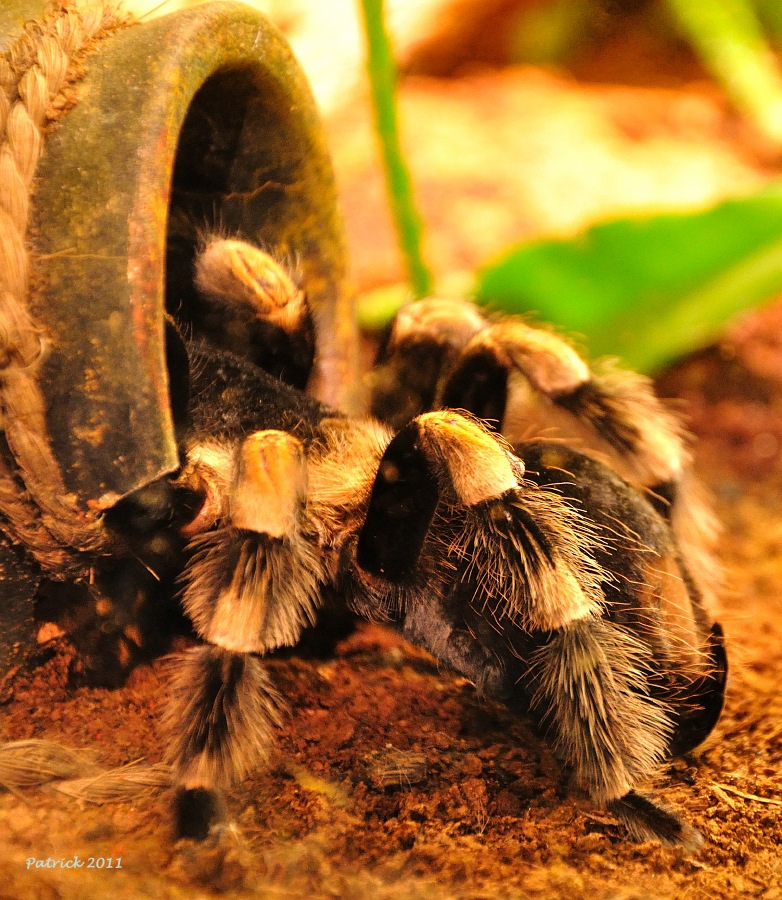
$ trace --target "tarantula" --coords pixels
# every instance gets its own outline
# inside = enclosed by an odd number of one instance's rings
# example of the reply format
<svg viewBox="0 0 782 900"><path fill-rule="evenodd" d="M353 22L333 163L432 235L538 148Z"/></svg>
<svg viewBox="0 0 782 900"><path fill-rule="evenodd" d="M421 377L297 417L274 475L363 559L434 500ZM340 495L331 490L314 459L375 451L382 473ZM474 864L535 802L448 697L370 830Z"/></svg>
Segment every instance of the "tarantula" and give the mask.
<svg viewBox="0 0 782 900"><path fill-rule="evenodd" d="M225 816L221 790L262 761L281 715L282 700L264 669L262 654L295 643L325 603L339 602L360 616L388 623L474 684L479 694L529 716L582 788L623 822L631 836L692 848L702 841L698 832L636 789L669 757L687 752L709 734L721 711L727 667L721 628L708 617L702 584L708 577L685 503L687 461L680 427L641 378L607 368L593 374L571 347L557 336L516 321L490 322L469 303L433 300L408 305L389 332L372 379L372 418L351 419L303 393L316 348L305 292L272 257L241 241L215 237L197 255L195 281L212 345L185 339L175 323L169 323L169 358L181 453L180 470L121 500L105 517L118 545L113 561L96 566L95 586L128 608L154 584L179 585L184 610L204 643L172 659L172 688L164 720L177 785L176 818L180 835L202 837ZM547 439L523 439L539 425Z"/></svg>

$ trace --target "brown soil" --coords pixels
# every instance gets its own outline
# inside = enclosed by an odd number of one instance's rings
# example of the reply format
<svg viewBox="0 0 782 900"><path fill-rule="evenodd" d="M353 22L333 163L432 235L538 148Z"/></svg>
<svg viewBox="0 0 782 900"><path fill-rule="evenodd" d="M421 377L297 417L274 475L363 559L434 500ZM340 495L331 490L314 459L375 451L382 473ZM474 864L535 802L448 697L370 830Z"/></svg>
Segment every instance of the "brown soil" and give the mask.
<svg viewBox="0 0 782 900"><path fill-rule="evenodd" d="M472 688L384 630L363 624L324 658L297 653L273 658L268 663L291 708L268 769L243 783L229 798L238 831L207 847L171 840L168 793L151 793L135 802L90 808L49 789L0 794L0 898L261 896L265 897L536 897L641 898L782 897L782 695L782 338L782 306L736 325L721 345L687 361L659 381L664 395L678 398L695 431L695 468L712 490L724 530L719 551L728 571L719 617L725 626L732 668L726 709L716 733L698 754L670 764L653 789L707 835L706 847L691 855L650 844L628 844L613 819L573 794L548 750L502 708L478 703ZM526 70L474 76L448 84L418 79L405 92L413 163L430 229L430 250L439 272L472 267L490 253L522 235L574 227L586 218L677 194L685 185L696 203L759 183L776 169L713 88L703 84L664 89L581 86L563 77ZM71 649L59 642L3 686L0 740L45 736L90 751L106 766L162 759L156 721L166 685L161 663L138 669L122 690L72 689L66 681ZM400 278L367 127L347 113L331 122L358 282L364 288ZM28 869L29 858L68 860L114 859L114 869Z"/></svg>
<svg viewBox="0 0 782 900"><path fill-rule="evenodd" d="M29 897L236 895L283 897L703 897L780 897L782 825L782 700L777 689L782 677L782 487L778 456L770 461L771 433L762 414L782 402L782 380L758 371L758 328L705 358L691 362L664 383L693 386L708 367L710 383L728 386L717 397L699 399L698 413L714 427L697 445L697 468L713 489L725 531L721 546L729 581L720 615L728 634L732 671L727 706L717 732L698 755L674 762L660 776L654 790L705 832L708 845L691 855L650 844L628 844L613 819L573 795L548 750L502 708L478 703L469 683L438 670L431 660L380 628L363 625L324 659L303 655L274 658L268 663L292 710L268 770L245 782L230 798L240 833L207 848L171 840L167 792L123 804L86 808L50 790L0 795L2 845L0 896ZM121 691L67 687L68 646L54 645L50 660L17 676L4 697L2 739L38 736L90 749L103 765L121 765L142 757L158 762L162 751L155 723L165 684L160 663L138 670ZM121 870L26 870L27 858L68 858L121 857ZM763 386L767 400L740 398L731 387L740 376Z"/></svg>
<svg viewBox="0 0 782 900"><path fill-rule="evenodd" d="M782 307L775 307L736 328L723 345L687 362L660 381L663 392L685 396L700 436L695 448L697 470L713 491L724 530L720 552L729 573L720 616L727 633L732 668L727 707L716 733L699 754L673 763L660 776L654 790L704 832L708 845L691 855L649 844L628 844L613 819L574 795L547 749L502 708L478 703L469 684L442 671L426 656L378 627L362 625L324 658L291 654L268 663L292 711L268 770L245 782L230 798L239 831L213 847L171 842L167 792L142 797L136 802L86 808L50 790L0 795L0 897L169 897L211 895L290 897L744 897L781 897L782 793L778 776L782 762L782 600L778 586L782 578L782 363L771 363ZM160 663L137 670L123 690L72 689L67 686L68 645L54 644L43 664L19 673L3 695L2 738L46 737L91 750L103 765L118 766L140 758L160 761L162 748L155 724L165 681ZM121 858L121 870L27 870L27 858L72 859Z"/></svg>

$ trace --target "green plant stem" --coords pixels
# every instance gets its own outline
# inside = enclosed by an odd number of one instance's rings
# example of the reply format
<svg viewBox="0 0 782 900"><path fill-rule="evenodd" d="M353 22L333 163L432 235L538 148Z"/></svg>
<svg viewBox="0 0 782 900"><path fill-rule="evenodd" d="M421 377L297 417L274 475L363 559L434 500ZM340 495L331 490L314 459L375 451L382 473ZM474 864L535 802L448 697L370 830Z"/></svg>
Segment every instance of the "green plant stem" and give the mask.
<svg viewBox="0 0 782 900"><path fill-rule="evenodd" d="M383 0L361 0L367 45L367 64L376 128L382 151L387 188L394 222L414 297L424 297L432 292L432 279L421 253L422 223L414 205L411 177L400 147L396 98L396 70L388 36L384 25Z"/></svg>
<svg viewBox="0 0 782 900"><path fill-rule="evenodd" d="M782 142L782 76L766 40L754 9L751 0L668 0L669 4L703 61L712 71L738 106L750 114L764 133L777 142Z"/></svg>

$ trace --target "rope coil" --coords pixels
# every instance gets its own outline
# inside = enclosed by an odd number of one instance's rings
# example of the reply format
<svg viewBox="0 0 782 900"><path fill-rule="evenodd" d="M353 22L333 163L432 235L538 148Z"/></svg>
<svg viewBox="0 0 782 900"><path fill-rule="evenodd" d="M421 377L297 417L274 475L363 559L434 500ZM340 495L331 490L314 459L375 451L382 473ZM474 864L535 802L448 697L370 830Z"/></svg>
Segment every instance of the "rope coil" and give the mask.
<svg viewBox="0 0 782 900"><path fill-rule="evenodd" d="M10 453L0 451L0 509L4 529L15 542L22 544L51 576L61 579L84 573L85 564L78 559L78 551L99 552L106 543L99 518L79 508L73 495L67 493L59 465L52 452L47 430L45 401L38 382L39 364L46 347L45 336L29 312L28 299L30 263L26 240L31 198L45 130L55 121L64 105L63 90L80 77L80 60L98 41L131 22L111 0L99 0L88 9L70 0L57 0L43 20L28 24L19 38L0 57L0 422Z"/></svg>

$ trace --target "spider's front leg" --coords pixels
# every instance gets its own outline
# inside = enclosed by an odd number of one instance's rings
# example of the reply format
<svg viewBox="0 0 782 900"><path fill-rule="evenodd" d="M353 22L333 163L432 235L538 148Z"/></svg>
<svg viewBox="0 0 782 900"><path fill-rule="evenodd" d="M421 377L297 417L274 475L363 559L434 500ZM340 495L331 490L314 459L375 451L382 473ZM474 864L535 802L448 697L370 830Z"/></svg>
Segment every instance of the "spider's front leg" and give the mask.
<svg viewBox="0 0 782 900"><path fill-rule="evenodd" d="M391 605L403 633L474 682L481 691L532 717L581 787L625 822L631 834L692 848L700 842L698 832L635 790L672 754L686 751L709 733L721 709L725 670L719 627L709 629L679 561L669 527L641 495L604 466L559 444L528 448L530 472L506 446L477 423L449 411L417 417L391 441L379 465L357 551L359 573L376 592L385 583L397 606Z"/></svg>
<svg viewBox="0 0 782 900"><path fill-rule="evenodd" d="M405 587L405 629L425 628L429 614L420 614L424 600L416 592L438 598L430 612L432 618L459 607L453 591L484 598L486 618L499 622L510 616L528 628L549 629L596 612L601 600L597 568L585 550L591 542L587 525L553 495L531 488L524 480L524 465L504 443L477 421L450 410L422 415L400 431L387 446L377 472L357 548L357 563L362 571Z"/></svg>
<svg viewBox="0 0 782 900"><path fill-rule="evenodd" d="M176 822L179 835L200 838L223 819L222 790L245 776L267 756L274 726L281 724L282 699L270 682L259 656L278 647L295 644L304 626L313 622L324 575L320 556L306 514L307 475L303 445L294 437L279 430L260 431L234 444L223 442L191 447L181 481L198 478L204 486L204 507L188 528L195 533L190 545L190 557L183 575L183 605L199 635L208 643L172 658L171 695L163 718L177 785Z"/></svg>

